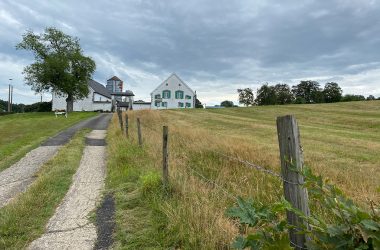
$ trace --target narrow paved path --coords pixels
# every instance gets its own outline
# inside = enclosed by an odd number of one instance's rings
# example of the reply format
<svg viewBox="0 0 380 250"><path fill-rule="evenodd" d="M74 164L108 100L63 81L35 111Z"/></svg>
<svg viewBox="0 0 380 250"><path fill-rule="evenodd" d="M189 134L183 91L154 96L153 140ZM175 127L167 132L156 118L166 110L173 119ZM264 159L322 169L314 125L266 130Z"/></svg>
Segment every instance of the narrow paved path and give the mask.
<svg viewBox="0 0 380 250"><path fill-rule="evenodd" d="M0 208L4 206L13 198L18 194L25 191L29 185L33 182L35 173L40 169L40 167L54 156L62 145L66 144L73 136L77 131L83 128L100 129L106 129L112 114L101 114L97 116L81 122L60 133L55 136L48 139L39 147L31 151L27 154L19 161L8 168L0 172Z"/></svg>
<svg viewBox="0 0 380 250"><path fill-rule="evenodd" d="M104 185L106 158L106 153L105 140L106 130L93 130L87 137L86 144L79 168L73 178L73 182L63 201L57 209L55 213L48 223L45 234L38 239L32 242L28 249L93 249L97 238L96 227L88 218L90 212L95 210L97 202Z"/></svg>

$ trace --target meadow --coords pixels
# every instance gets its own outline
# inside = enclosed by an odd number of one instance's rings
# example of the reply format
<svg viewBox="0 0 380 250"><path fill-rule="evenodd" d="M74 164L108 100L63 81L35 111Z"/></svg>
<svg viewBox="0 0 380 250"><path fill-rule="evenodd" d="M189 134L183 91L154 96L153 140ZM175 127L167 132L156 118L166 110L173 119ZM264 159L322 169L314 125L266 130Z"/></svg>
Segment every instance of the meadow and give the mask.
<svg viewBox="0 0 380 250"><path fill-rule="evenodd" d="M62 117L64 116L55 117L53 112L48 112L44 113L18 113L4 116L0 116L0 171L8 167L22 157L28 152L39 145L42 142L48 138L80 121L96 115L98 113L92 112L74 112L69 114L68 118Z"/></svg>
<svg viewBox="0 0 380 250"><path fill-rule="evenodd" d="M177 247L185 249L203 248L202 249L228 248L240 229L236 222L224 216L226 209L234 204L236 196L253 199L257 202L268 204L278 201L283 196L282 183L278 178L256 170L223 155L227 155L254 163L278 173L280 169L279 153L276 128L276 117L292 113L296 117L300 128L301 140L304 152L305 164L315 172L334 183L358 204L367 209L370 203L379 204L380 168L380 101L329 104L293 105L240 108L171 110L129 112L130 128L130 139L122 135L115 115L109 130L108 142L110 155L114 156L109 161L107 189L115 194L117 213L116 247L131 249L138 247L149 247L158 248ZM169 150L170 192L165 195L160 185L162 152L162 125L169 125ZM137 147L136 128L136 117L141 119L144 146ZM329 212L312 205L311 212L328 217Z"/></svg>

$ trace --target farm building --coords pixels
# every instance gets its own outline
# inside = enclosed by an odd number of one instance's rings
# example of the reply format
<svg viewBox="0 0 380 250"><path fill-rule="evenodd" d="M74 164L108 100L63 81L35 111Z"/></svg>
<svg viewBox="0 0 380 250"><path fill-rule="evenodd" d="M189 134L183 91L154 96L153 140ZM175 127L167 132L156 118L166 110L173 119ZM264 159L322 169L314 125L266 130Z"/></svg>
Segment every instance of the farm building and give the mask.
<svg viewBox="0 0 380 250"><path fill-rule="evenodd" d="M183 81L174 73L173 73L155 89L151 92L151 101L152 99L151 105L152 109L164 109L187 108L194 108L195 104L196 96L195 92Z"/></svg>
<svg viewBox="0 0 380 250"><path fill-rule="evenodd" d="M113 111L113 105L127 107L128 109L131 102L133 104L133 97L134 95L132 91L128 90L124 92L122 90L122 81L117 77L113 77L107 81L107 84L112 82L113 83L115 82L115 78L117 78L119 82L114 84L113 86L117 86L117 88L106 87L102 84L96 81L91 79L88 83L89 89L89 93L87 97L81 100L74 101L73 110L76 111ZM58 94L53 93L52 100L52 110L66 110L66 97L57 95ZM131 107L133 110L133 106Z"/></svg>

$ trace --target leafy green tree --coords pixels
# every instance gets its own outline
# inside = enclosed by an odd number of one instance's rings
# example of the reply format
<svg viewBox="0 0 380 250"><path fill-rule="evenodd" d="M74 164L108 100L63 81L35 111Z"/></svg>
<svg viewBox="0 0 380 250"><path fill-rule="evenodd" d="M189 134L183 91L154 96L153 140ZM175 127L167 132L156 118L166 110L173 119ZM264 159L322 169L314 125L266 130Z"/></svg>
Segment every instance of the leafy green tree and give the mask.
<svg viewBox="0 0 380 250"><path fill-rule="evenodd" d="M199 99L197 98L196 97L195 108L203 108L203 106Z"/></svg>
<svg viewBox="0 0 380 250"><path fill-rule="evenodd" d="M365 99L366 98L362 95L357 95L347 94L343 96L341 100L343 102L358 101L364 101Z"/></svg>
<svg viewBox="0 0 380 250"><path fill-rule="evenodd" d="M296 99L302 100L302 99L307 103L314 103L323 102L322 97L323 93L321 91L319 82L308 80L305 81L301 81L299 84L292 87L292 91Z"/></svg>
<svg viewBox="0 0 380 250"><path fill-rule="evenodd" d="M275 105L277 102L277 98L274 86L269 86L267 82L266 84L262 85L257 91L257 93L255 101L257 105Z"/></svg>
<svg viewBox="0 0 380 250"><path fill-rule="evenodd" d="M376 100L376 99L373 95L369 95L366 100Z"/></svg>
<svg viewBox="0 0 380 250"><path fill-rule="evenodd" d="M339 102L342 98L342 90L338 84L334 82L329 82L327 83L326 83L323 91L325 102L330 103L335 102Z"/></svg>
<svg viewBox="0 0 380 250"><path fill-rule="evenodd" d="M277 84L274 86L274 90L276 95L276 103L279 104L288 104L293 103L294 99L294 96L288 84Z"/></svg>
<svg viewBox="0 0 380 250"><path fill-rule="evenodd" d="M238 89L237 91L239 95L239 102L240 104L244 104L246 106L253 105L254 103L254 96L253 92L251 88L246 88L244 89Z"/></svg>
<svg viewBox="0 0 380 250"><path fill-rule="evenodd" d="M227 107L234 107L234 103L232 101L224 100L226 101L221 102L220 106Z"/></svg>
<svg viewBox="0 0 380 250"><path fill-rule="evenodd" d="M25 33L21 42L15 48L22 49L33 52L36 61L30 65L25 67L23 72L26 83L32 87L32 89L38 93L47 92L53 92L61 96L66 96L67 110L69 112L73 110L73 101L87 97L89 92L88 86L88 82L96 68L95 62L89 57L84 56L78 38L70 36L54 28L46 28L43 34L34 34L31 30Z"/></svg>

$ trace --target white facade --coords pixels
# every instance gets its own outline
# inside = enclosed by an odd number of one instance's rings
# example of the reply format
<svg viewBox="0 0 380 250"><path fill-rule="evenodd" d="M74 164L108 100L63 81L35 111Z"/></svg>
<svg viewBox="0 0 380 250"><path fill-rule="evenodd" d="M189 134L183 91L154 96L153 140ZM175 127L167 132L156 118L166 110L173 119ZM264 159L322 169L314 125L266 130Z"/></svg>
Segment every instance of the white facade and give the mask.
<svg viewBox="0 0 380 250"><path fill-rule="evenodd" d="M133 103L133 110L144 110L151 109L151 104L149 103Z"/></svg>
<svg viewBox="0 0 380 250"><path fill-rule="evenodd" d="M89 93L88 97L83 99L84 100L78 100L74 102L73 107L73 111L97 111L95 110L111 111L112 103L111 99L99 94L94 92L94 91L90 86L89 88ZM58 110L66 110L66 96L59 96L54 93L53 92L52 103L52 109L53 111Z"/></svg>
<svg viewBox="0 0 380 250"><path fill-rule="evenodd" d="M151 105L152 109L164 109L187 108L194 108L195 100L195 92L184 82L174 73L170 77L160 84L151 94L151 101L152 99Z"/></svg>

